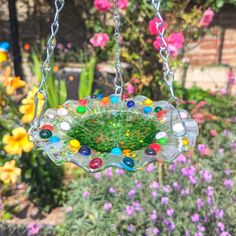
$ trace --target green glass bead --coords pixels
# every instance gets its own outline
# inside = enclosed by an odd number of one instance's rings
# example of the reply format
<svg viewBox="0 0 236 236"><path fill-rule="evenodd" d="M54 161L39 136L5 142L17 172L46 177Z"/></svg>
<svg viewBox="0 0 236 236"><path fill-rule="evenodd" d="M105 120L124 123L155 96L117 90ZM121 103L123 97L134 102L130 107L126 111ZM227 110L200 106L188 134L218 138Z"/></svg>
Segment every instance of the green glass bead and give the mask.
<svg viewBox="0 0 236 236"><path fill-rule="evenodd" d="M158 143L164 145L162 144L166 144L168 140L166 139L168 138L162 138L158 140Z"/></svg>
<svg viewBox="0 0 236 236"><path fill-rule="evenodd" d="M85 113L86 112L86 108L83 106L78 106L77 108L77 112L81 114Z"/></svg>
<svg viewBox="0 0 236 236"><path fill-rule="evenodd" d="M46 129L42 130L40 132L40 137L43 139L50 139L48 138L52 137L52 132L50 130Z"/></svg>
<svg viewBox="0 0 236 236"><path fill-rule="evenodd" d="M159 106L158 106L156 107L155 107L154 111L157 113L163 109Z"/></svg>

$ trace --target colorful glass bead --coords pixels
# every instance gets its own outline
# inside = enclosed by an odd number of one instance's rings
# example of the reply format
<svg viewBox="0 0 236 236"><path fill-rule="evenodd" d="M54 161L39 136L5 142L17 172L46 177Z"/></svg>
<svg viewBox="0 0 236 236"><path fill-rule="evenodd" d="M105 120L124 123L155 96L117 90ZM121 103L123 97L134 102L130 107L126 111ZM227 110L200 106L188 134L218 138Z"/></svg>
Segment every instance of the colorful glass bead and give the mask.
<svg viewBox="0 0 236 236"><path fill-rule="evenodd" d="M89 162L89 167L92 169L97 169L101 167L102 167L103 163L102 159L98 158L93 158L95 159L91 160L90 164Z"/></svg>
<svg viewBox="0 0 236 236"><path fill-rule="evenodd" d="M86 112L86 108L83 106L78 106L77 108L77 112L81 114L84 114Z"/></svg>
<svg viewBox="0 0 236 236"><path fill-rule="evenodd" d="M102 93L100 93L96 95L97 99L100 101L104 96Z"/></svg>
<svg viewBox="0 0 236 236"><path fill-rule="evenodd" d="M126 94L124 92L121 96L121 98L124 100L126 100L130 97Z"/></svg>
<svg viewBox="0 0 236 236"><path fill-rule="evenodd" d="M126 157L123 159L123 163L127 166L131 168L133 168L135 163L134 164L134 160L132 158Z"/></svg>
<svg viewBox="0 0 236 236"><path fill-rule="evenodd" d="M67 122L62 122L60 125L60 127L61 129L66 131L70 130L70 124Z"/></svg>
<svg viewBox="0 0 236 236"><path fill-rule="evenodd" d="M182 132L185 130L184 125L182 123L178 123L174 125L173 126L173 131L177 133Z"/></svg>
<svg viewBox="0 0 236 236"><path fill-rule="evenodd" d="M157 115L158 118L161 118L168 113L167 112L166 110L162 110L158 112Z"/></svg>
<svg viewBox="0 0 236 236"><path fill-rule="evenodd" d="M188 146L189 144L190 143L188 138L184 137L183 139L182 137L182 145L184 146Z"/></svg>
<svg viewBox="0 0 236 236"><path fill-rule="evenodd" d="M152 107L148 106L147 106L143 108L144 113L146 113L147 114L152 112Z"/></svg>
<svg viewBox="0 0 236 236"><path fill-rule="evenodd" d="M159 139L167 137L167 133L165 132L158 132L155 137L158 141Z"/></svg>
<svg viewBox="0 0 236 236"><path fill-rule="evenodd" d="M51 131L55 130L54 129L52 125L43 125L41 128L41 130L46 130L46 129Z"/></svg>
<svg viewBox="0 0 236 236"><path fill-rule="evenodd" d="M85 156L87 156L91 155L91 149L89 148L90 147L84 146L79 149L79 153Z"/></svg>
<svg viewBox="0 0 236 236"><path fill-rule="evenodd" d="M157 113L162 110L162 107L158 106L156 107L155 107L154 111Z"/></svg>
<svg viewBox="0 0 236 236"><path fill-rule="evenodd" d="M60 108L60 110L59 108L57 112L59 116L66 116L68 113L67 109L63 108Z"/></svg>
<svg viewBox="0 0 236 236"><path fill-rule="evenodd" d="M78 149L79 147L80 149L80 142L78 140L74 139L72 141L71 139L69 143L70 147Z"/></svg>
<svg viewBox="0 0 236 236"><path fill-rule="evenodd" d="M144 101L144 105L149 106L153 104L151 103L153 103L151 99L147 99Z"/></svg>
<svg viewBox="0 0 236 236"><path fill-rule="evenodd" d="M116 147L112 149L111 152L113 154L118 155L122 155L122 150L120 148Z"/></svg>
<svg viewBox="0 0 236 236"><path fill-rule="evenodd" d="M105 97L100 100L100 104L101 106L105 106L109 105L110 101L109 97Z"/></svg>
<svg viewBox="0 0 236 236"><path fill-rule="evenodd" d="M168 141L168 139L166 138L162 138L158 140L158 143L162 145L166 144Z"/></svg>
<svg viewBox="0 0 236 236"><path fill-rule="evenodd" d="M158 144L152 143L154 144L150 144L149 147L151 149L155 150L156 152L160 152L161 151L161 147L160 144Z"/></svg>
<svg viewBox="0 0 236 236"><path fill-rule="evenodd" d="M156 155L156 151L155 150L151 148L147 148L145 151L146 156L147 155L152 155L150 156L155 155Z"/></svg>
<svg viewBox="0 0 236 236"><path fill-rule="evenodd" d="M131 150L127 149L124 149L122 152L124 156L131 156L132 154Z"/></svg>
<svg viewBox="0 0 236 236"><path fill-rule="evenodd" d="M79 105L84 106L88 105L87 104L87 100L83 99L79 101Z"/></svg>
<svg viewBox="0 0 236 236"><path fill-rule="evenodd" d="M55 117L55 115L53 114L48 114L48 118L50 119L54 119Z"/></svg>
<svg viewBox="0 0 236 236"><path fill-rule="evenodd" d="M52 134L51 130L45 129L43 130L41 130L40 133L40 137L43 139L49 139L52 135Z"/></svg>
<svg viewBox="0 0 236 236"><path fill-rule="evenodd" d="M113 104L115 104L119 102L119 96L114 95L110 97L110 102Z"/></svg>
<svg viewBox="0 0 236 236"><path fill-rule="evenodd" d="M60 138L56 136L52 136L51 138L50 136L49 142L52 144L56 143L60 141Z"/></svg>
<svg viewBox="0 0 236 236"><path fill-rule="evenodd" d="M127 102L127 107L130 108L135 106L135 102L131 100Z"/></svg>

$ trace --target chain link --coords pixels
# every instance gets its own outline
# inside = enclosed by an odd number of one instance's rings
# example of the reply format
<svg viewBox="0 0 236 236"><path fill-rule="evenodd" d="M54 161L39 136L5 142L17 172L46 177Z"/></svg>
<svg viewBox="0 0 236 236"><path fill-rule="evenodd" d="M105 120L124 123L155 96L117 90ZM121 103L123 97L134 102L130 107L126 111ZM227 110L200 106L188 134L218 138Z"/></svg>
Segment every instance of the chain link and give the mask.
<svg viewBox="0 0 236 236"><path fill-rule="evenodd" d="M47 43L47 47L46 51L47 55L45 60L42 66L42 71L41 69L42 75L42 79L38 90L35 95L34 100L35 106L34 115L33 126L39 127L40 125L41 119L47 105L47 100L46 83L47 79L49 76L52 69L52 61L56 44L56 36L58 32L59 28L59 16L64 6L65 2L64 0L55 0L55 6L56 10L53 22L51 25L51 35ZM39 94L43 95L44 102L41 111L38 111L39 107Z"/></svg>
<svg viewBox="0 0 236 236"><path fill-rule="evenodd" d="M163 61L164 69L165 70L163 78L169 89L171 95L170 102L174 102L178 103L178 99L179 100L175 95L174 92L174 88L173 86L175 77L174 74L171 69L169 64L169 60L170 52L164 36L165 34L164 20L163 19L161 15L160 10L161 0L152 0L152 4L156 11L156 20L157 18L156 28L158 32L159 36L161 40L160 49L160 55Z"/></svg>
<svg viewBox="0 0 236 236"><path fill-rule="evenodd" d="M118 0L114 0L114 12L113 17L115 25L114 40L115 38L115 51L114 49L115 63L116 75L114 80L115 94L121 96L123 89L124 84L123 80L122 67L120 59L121 54L120 45L120 40L121 36L120 31L120 15L118 7Z"/></svg>

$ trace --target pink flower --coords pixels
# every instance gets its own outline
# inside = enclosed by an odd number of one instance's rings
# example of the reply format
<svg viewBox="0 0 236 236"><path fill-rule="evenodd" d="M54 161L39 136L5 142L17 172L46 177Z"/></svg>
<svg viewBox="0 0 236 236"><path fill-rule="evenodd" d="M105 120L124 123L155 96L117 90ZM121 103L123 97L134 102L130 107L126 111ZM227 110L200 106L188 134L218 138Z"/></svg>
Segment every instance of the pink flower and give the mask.
<svg viewBox="0 0 236 236"><path fill-rule="evenodd" d="M118 0L118 6L119 8L124 10L127 9L128 5L128 0Z"/></svg>
<svg viewBox="0 0 236 236"><path fill-rule="evenodd" d="M108 34L104 33L95 33L93 37L90 39L90 43L95 47L99 47L103 48L106 47L107 44L109 40L109 38Z"/></svg>
<svg viewBox="0 0 236 236"><path fill-rule="evenodd" d="M128 94L133 94L135 92L135 88L130 82L127 86L127 90Z"/></svg>
<svg viewBox="0 0 236 236"><path fill-rule="evenodd" d="M209 156L210 154L210 149L208 145L206 144L198 144L198 146L197 147L200 154L200 155L205 156Z"/></svg>
<svg viewBox="0 0 236 236"><path fill-rule="evenodd" d="M215 130L210 130L210 134L214 137L218 135L217 131Z"/></svg>
<svg viewBox="0 0 236 236"><path fill-rule="evenodd" d="M172 33L168 38L168 42L171 46L172 45L178 49L181 49L183 46L185 40L184 36L182 32L174 32L176 33Z"/></svg>
<svg viewBox="0 0 236 236"><path fill-rule="evenodd" d="M158 35L153 43L154 48L158 51L160 50L161 44L161 39ZM165 38L165 41L168 42L168 40L169 39Z"/></svg>
<svg viewBox="0 0 236 236"><path fill-rule="evenodd" d="M157 30L157 24L160 23L160 20L155 17L155 18L150 21L149 24L149 31L151 34L152 35L157 35L159 34ZM166 30L168 26L167 22L164 21L164 25L163 23L165 30ZM163 29L162 27L159 28L161 32Z"/></svg>
<svg viewBox="0 0 236 236"><path fill-rule="evenodd" d="M30 223L27 228L28 230L28 236L30 236L37 235L40 231L42 227L43 226L38 224L32 223Z"/></svg>
<svg viewBox="0 0 236 236"><path fill-rule="evenodd" d="M212 21L214 16L214 11L210 8L209 8L204 12L199 24L201 28L202 27L208 27Z"/></svg>
<svg viewBox="0 0 236 236"><path fill-rule="evenodd" d="M103 12L105 12L111 9L112 7L112 3L107 0L94 0L94 5L97 10Z"/></svg>
<svg viewBox="0 0 236 236"><path fill-rule="evenodd" d="M104 207L103 205L104 210L108 212L109 211L112 209L112 203L108 202L104 203Z"/></svg>
<svg viewBox="0 0 236 236"><path fill-rule="evenodd" d="M70 206L68 207L66 207L65 212L68 213L72 212L73 210L74 209Z"/></svg>

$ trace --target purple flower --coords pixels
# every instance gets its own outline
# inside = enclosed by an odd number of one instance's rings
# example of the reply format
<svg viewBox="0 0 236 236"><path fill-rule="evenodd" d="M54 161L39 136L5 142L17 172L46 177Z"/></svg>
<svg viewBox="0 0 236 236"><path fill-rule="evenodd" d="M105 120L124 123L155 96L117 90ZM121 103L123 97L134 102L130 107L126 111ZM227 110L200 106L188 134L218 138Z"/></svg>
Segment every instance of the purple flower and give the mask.
<svg viewBox="0 0 236 236"><path fill-rule="evenodd" d="M175 191L179 191L180 189L180 185L176 180L173 184L173 187Z"/></svg>
<svg viewBox="0 0 236 236"><path fill-rule="evenodd" d="M181 194L183 196L188 196L190 194L190 190L187 186L187 188L182 189Z"/></svg>
<svg viewBox="0 0 236 236"><path fill-rule="evenodd" d="M146 234L144 235L149 236L158 235L160 231L159 230L159 229L155 227L151 228L153 227L148 227L150 228L147 228L145 232Z"/></svg>
<svg viewBox="0 0 236 236"><path fill-rule="evenodd" d="M105 171L105 176L109 178L111 178L113 176L113 172L111 166L109 169L108 167Z"/></svg>
<svg viewBox="0 0 236 236"><path fill-rule="evenodd" d="M117 168L115 171L116 174L119 175L124 175L125 173L125 171L121 169Z"/></svg>
<svg viewBox="0 0 236 236"><path fill-rule="evenodd" d="M185 232L185 236L191 236L190 232L188 231L190 230L186 230Z"/></svg>
<svg viewBox="0 0 236 236"><path fill-rule="evenodd" d="M66 213L69 213L73 211L73 209L70 205L69 207L66 207L65 210Z"/></svg>
<svg viewBox="0 0 236 236"><path fill-rule="evenodd" d="M112 187L109 187L109 191L108 189L109 193L116 193L116 189Z"/></svg>
<svg viewBox="0 0 236 236"><path fill-rule="evenodd" d="M197 228L199 232L205 232L206 228L202 225L198 225Z"/></svg>
<svg viewBox="0 0 236 236"><path fill-rule="evenodd" d="M193 185L196 185L197 183L197 179L193 176L189 176L188 178L190 183Z"/></svg>
<svg viewBox="0 0 236 236"><path fill-rule="evenodd" d="M135 185L137 189L141 189L142 188L142 184L141 181L137 180L135 180Z"/></svg>
<svg viewBox="0 0 236 236"><path fill-rule="evenodd" d="M226 176L230 176L231 174L231 170L229 169L225 170L224 172Z"/></svg>
<svg viewBox="0 0 236 236"><path fill-rule="evenodd" d="M168 185L164 186L163 185L163 190L165 193L169 193L171 191L171 187Z"/></svg>
<svg viewBox="0 0 236 236"><path fill-rule="evenodd" d="M182 175L187 177L195 175L196 169L194 166L188 166L190 167L186 167L181 169L181 173Z"/></svg>
<svg viewBox="0 0 236 236"><path fill-rule="evenodd" d="M236 149L236 142L233 142L230 146L231 149Z"/></svg>
<svg viewBox="0 0 236 236"><path fill-rule="evenodd" d="M154 209L150 215L150 218L153 223L155 223L158 217L156 209L155 211Z"/></svg>
<svg viewBox="0 0 236 236"><path fill-rule="evenodd" d="M223 135L227 137L227 135L228 137L230 133L229 130L225 129L223 132Z"/></svg>
<svg viewBox="0 0 236 236"><path fill-rule="evenodd" d="M221 147L218 151L219 155L224 155L225 150L222 148Z"/></svg>
<svg viewBox="0 0 236 236"><path fill-rule="evenodd" d="M104 210L108 212L109 211L112 209L112 203L108 202L104 203L104 207L103 205Z"/></svg>
<svg viewBox="0 0 236 236"><path fill-rule="evenodd" d="M223 230L224 232L225 226L222 222L218 222L217 225L219 229L222 233Z"/></svg>
<svg viewBox="0 0 236 236"><path fill-rule="evenodd" d="M213 205L213 201L212 197L207 197L207 202L209 206Z"/></svg>
<svg viewBox="0 0 236 236"><path fill-rule="evenodd" d="M162 197L161 200L161 204L164 205L168 205L169 200L168 197Z"/></svg>
<svg viewBox="0 0 236 236"><path fill-rule="evenodd" d="M199 198L199 200L198 198L196 202L196 206L199 210L200 209L204 206L203 200Z"/></svg>
<svg viewBox="0 0 236 236"><path fill-rule="evenodd" d="M168 220L164 220L163 222L166 226L167 227L167 231L172 232L175 228L175 224L172 222Z"/></svg>
<svg viewBox="0 0 236 236"><path fill-rule="evenodd" d="M176 162L182 163L186 163L187 162L187 158L183 155L182 154L179 156L178 157L176 160Z"/></svg>
<svg viewBox="0 0 236 236"><path fill-rule="evenodd" d="M212 186L208 186L206 191L206 195L209 197L213 197L214 193L214 188Z"/></svg>
<svg viewBox="0 0 236 236"><path fill-rule="evenodd" d="M215 212L215 217L216 219L220 219L223 218L224 214L224 211L221 209L216 209Z"/></svg>
<svg viewBox="0 0 236 236"><path fill-rule="evenodd" d="M233 180L231 179L225 179L224 182L224 187L229 189L233 188L234 184Z"/></svg>
<svg viewBox="0 0 236 236"><path fill-rule="evenodd" d="M218 236L231 236L228 232L224 231L225 232L223 232Z"/></svg>
<svg viewBox="0 0 236 236"><path fill-rule="evenodd" d="M150 188L153 189L159 189L160 187L159 183L155 181L154 181L150 184Z"/></svg>
<svg viewBox="0 0 236 236"><path fill-rule="evenodd" d="M62 43L58 43L56 47L58 48L56 49L63 50L64 48L64 47Z"/></svg>
<svg viewBox="0 0 236 236"><path fill-rule="evenodd" d="M128 216L132 216L135 212L135 208L132 206L128 205L127 207L126 205L125 211Z"/></svg>
<svg viewBox="0 0 236 236"><path fill-rule="evenodd" d="M177 167L176 163L174 163L168 166L170 167L168 168L170 172L175 172Z"/></svg>
<svg viewBox="0 0 236 236"><path fill-rule="evenodd" d="M86 191L83 193L83 197L86 198L88 198L90 196L90 192Z"/></svg>
<svg viewBox="0 0 236 236"><path fill-rule="evenodd" d="M157 198L157 192L156 191L152 191L151 193L151 197L154 199Z"/></svg>
<svg viewBox="0 0 236 236"><path fill-rule="evenodd" d="M140 202L136 201L134 201L133 200L132 205L135 209L136 211L141 212L143 210L141 205Z"/></svg>
<svg viewBox="0 0 236 236"><path fill-rule="evenodd" d="M128 224L127 227L127 231L131 232L131 233L135 231L135 226L132 224Z"/></svg>
<svg viewBox="0 0 236 236"><path fill-rule="evenodd" d="M146 167L146 171L149 172L149 173L154 171L155 169L154 163L153 165L152 163L150 164Z"/></svg>
<svg viewBox="0 0 236 236"><path fill-rule="evenodd" d="M193 223L195 223L199 222L200 218L199 214L195 213L195 214L191 216L191 219Z"/></svg>
<svg viewBox="0 0 236 236"><path fill-rule="evenodd" d="M199 172L201 176L202 181L207 182L211 182L212 180L212 174L206 170L203 170Z"/></svg>
<svg viewBox="0 0 236 236"><path fill-rule="evenodd" d="M174 209L170 208L171 209L167 209L166 214L168 217L172 217L174 213Z"/></svg>
<svg viewBox="0 0 236 236"><path fill-rule="evenodd" d="M200 232L198 232L193 235L195 236L205 236Z"/></svg>
<svg viewBox="0 0 236 236"><path fill-rule="evenodd" d="M131 189L128 193L128 197L131 198L135 196L136 192L135 190Z"/></svg>
<svg viewBox="0 0 236 236"><path fill-rule="evenodd" d="M94 176L94 178L98 180L102 178L102 176L100 172L99 173L95 173Z"/></svg>
<svg viewBox="0 0 236 236"><path fill-rule="evenodd" d="M30 223L27 228L28 232L28 236L30 236L37 235L40 231L42 229L42 225L33 223Z"/></svg>

